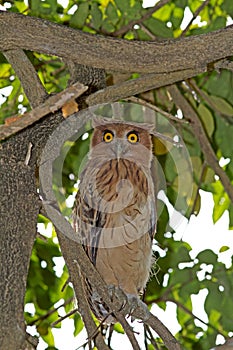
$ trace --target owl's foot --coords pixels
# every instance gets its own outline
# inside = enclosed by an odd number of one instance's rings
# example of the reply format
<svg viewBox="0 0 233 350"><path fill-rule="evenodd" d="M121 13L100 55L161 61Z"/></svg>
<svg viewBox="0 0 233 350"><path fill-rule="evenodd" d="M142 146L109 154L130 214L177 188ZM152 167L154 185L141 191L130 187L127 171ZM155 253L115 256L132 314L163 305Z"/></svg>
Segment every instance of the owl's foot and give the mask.
<svg viewBox="0 0 233 350"><path fill-rule="evenodd" d="M126 308L128 308L127 313L130 318L131 315L131 320L134 321L135 319L136 318L132 316L135 311L137 311L137 318L142 318L144 321L149 318L150 314L146 304L137 296L132 294L127 294L127 303Z"/></svg>
<svg viewBox="0 0 233 350"><path fill-rule="evenodd" d="M120 311L124 310L125 313L133 319L132 315L136 309L140 308L139 309L137 313L139 315L138 318L142 318L144 320L148 319L150 315L150 313L145 303L143 303L137 295L131 294L127 294L120 288L114 285L109 285L111 286L108 286L109 295L112 301L113 301L115 296L118 300L122 302L122 304L119 310L116 311Z"/></svg>
<svg viewBox="0 0 233 350"><path fill-rule="evenodd" d="M121 311L123 309L127 302L127 296L122 289L114 285L109 285L108 287L108 291L111 301L113 302L115 298L123 303L122 304L122 305L118 311Z"/></svg>

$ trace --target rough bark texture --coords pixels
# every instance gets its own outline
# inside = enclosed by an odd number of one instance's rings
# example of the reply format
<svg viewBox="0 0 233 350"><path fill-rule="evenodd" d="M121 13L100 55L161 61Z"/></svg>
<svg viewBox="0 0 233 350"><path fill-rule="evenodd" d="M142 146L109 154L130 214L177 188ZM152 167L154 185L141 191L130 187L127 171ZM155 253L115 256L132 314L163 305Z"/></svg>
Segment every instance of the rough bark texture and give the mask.
<svg viewBox="0 0 233 350"><path fill-rule="evenodd" d="M196 68L218 60L229 55L233 47L233 26L217 31L202 35L174 40L167 40L160 42L154 41L146 42L121 40L119 39L89 34L40 19L6 12L0 13L0 50L8 50L16 48L20 48L28 50L34 50L43 53L56 55L81 64L104 69L125 72L156 73L166 73L186 69Z"/></svg>

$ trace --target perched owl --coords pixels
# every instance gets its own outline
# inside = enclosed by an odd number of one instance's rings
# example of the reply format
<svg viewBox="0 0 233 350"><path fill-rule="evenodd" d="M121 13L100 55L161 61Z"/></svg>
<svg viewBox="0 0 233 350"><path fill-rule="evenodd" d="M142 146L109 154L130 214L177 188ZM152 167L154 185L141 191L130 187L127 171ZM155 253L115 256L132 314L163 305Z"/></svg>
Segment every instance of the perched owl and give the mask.
<svg viewBox="0 0 233 350"><path fill-rule="evenodd" d="M119 287L127 294L140 295L143 291L148 280L152 262L152 240L155 232L156 220L156 215L154 189L151 173L152 149L152 143L150 133L151 126L146 124L128 123L115 120L97 119L93 121L94 130L88 159L80 175L80 183L74 208L73 224L76 231L90 260L95 266L107 285ZM87 281L86 285L88 299L93 312L98 319L103 321L108 316L107 323L114 323L114 315L109 317L109 310L103 301Z"/></svg>

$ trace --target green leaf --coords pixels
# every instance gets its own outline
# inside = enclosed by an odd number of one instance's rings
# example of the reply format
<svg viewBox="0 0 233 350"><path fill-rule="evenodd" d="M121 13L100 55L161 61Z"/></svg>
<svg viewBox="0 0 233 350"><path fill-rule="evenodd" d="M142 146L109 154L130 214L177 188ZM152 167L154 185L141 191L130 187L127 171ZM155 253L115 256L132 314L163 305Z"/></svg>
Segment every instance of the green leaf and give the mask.
<svg viewBox="0 0 233 350"><path fill-rule="evenodd" d="M81 29L84 25L88 16L89 12L89 3L87 2L83 2L85 3L80 3L77 10L75 12L71 18L70 23L70 24L72 27Z"/></svg>
<svg viewBox="0 0 233 350"><path fill-rule="evenodd" d="M200 103L197 109L199 115L203 124L205 129L208 136L211 137L214 131L215 127L214 120L211 112L210 111L204 104Z"/></svg>
<svg viewBox="0 0 233 350"><path fill-rule="evenodd" d="M156 18L152 17L145 21L144 21L146 28L150 30L150 32L156 36L161 37L168 38L172 38L173 36L173 34L172 29L167 27L166 23Z"/></svg>
<svg viewBox="0 0 233 350"><path fill-rule="evenodd" d="M222 4L221 3L221 7L225 12L226 10L226 12L229 16L233 17L233 4L232 0L224 0Z"/></svg>
<svg viewBox="0 0 233 350"><path fill-rule="evenodd" d="M75 313L74 316L74 333L73 333L75 337L81 332L84 326L81 316L77 313Z"/></svg>
<svg viewBox="0 0 233 350"><path fill-rule="evenodd" d="M219 249L219 253L225 252L226 251L230 249L228 246L223 246Z"/></svg>
<svg viewBox="0 0 233 350"><path fill-rule="evenodd" d="M98 4L94 2L91 6L91 10L90 15L91 13L92 19L93 27L98 30L101 27L103 19L102 17L102 13L100 9L99 8Z"/></svg>
<svg viewBox="0 0 233 350"><path fill-rule="evenodd" d="M201 252L197 255L197 259L199 260L199 263L214 264L215 264L217 260L217 256L212 250L208 249L205 250Z"/></svg>
<svg viewBox="0 0 233 350"><path fill-rule="evenodd" d="M114 1L116 5L121 12L122 14L127 13L128 9L129 11L130 5L130 0L116 0Z"/></svg>
<svg viewBox="0 0 233 350"><path fill-rule="evenodd" d="M210 94L209 98L211 101L215 109L220 113L227 116L232 117L233 117L233 107L227 102L223 99L217 96L211 95Z"/></svg>
<svg viewBox="0 0 233 350"><path fill-rule="evenodd" d="M230 200L221 182L219 181L217 181L212 185L214 190L213 195L214 202L213 215L213 222L216 223L221 217L225 211L226 210L228 209L230 204Z"/></svg>
<svg viewBox="0 0 233 350"><path fill-rule="evenodd" d="M120 323L116 323L115 325L114 323L114 329L117 333L124 334L124 329Z"/></svg>
<svg viewBox="0 0 233 350"><path fill-rule="evenodd" d="M108 18L108 21L112 23L115 26L119 20L119 19L118 15L117 10L114 5L110 2L109 3L106 9L106 14Z"/></svg>

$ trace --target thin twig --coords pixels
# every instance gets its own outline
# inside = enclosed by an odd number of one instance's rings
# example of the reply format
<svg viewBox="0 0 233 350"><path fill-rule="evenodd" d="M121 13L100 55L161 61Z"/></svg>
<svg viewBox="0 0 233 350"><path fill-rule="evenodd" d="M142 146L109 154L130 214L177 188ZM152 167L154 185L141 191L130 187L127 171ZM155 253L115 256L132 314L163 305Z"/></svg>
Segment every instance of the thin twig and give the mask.
<svg viewBox="0 0 233 350"><path fill-rule="evenodd" d="M53 327L60 323L64 320L77 312L78 312L78 308L76 308L72 310L64 316L59 318L59 319L52 323L51 326L52 327Z"/></svg>
<svg viewBox="0 0 233 350"><path fill-rule="evenodd" d="M150 108L155 111L161 114L167 118L168 119L175 121L175 122L188 124L189 123L188 121L184 119L180 119L167 112L147 101L141 98L135 97L136 96L132 96L128 98L125 98L126 101L130 101L144 106Z"/></svg>
<svg viewBox="0 0 233 350"><path fill-rule="evenodd" d="M140 350L139 344L138 343L135 337L134 332L132 329L132 328L128 323L124 317L120 312L115 312L116 316L118 320L121 324L124 329L127 336L132 346L133 350Z"/></svg>
<svg viewBox="0 0 233 350"><path fill-rule="evenodd" d="M194 79L188 79L187 83L191 86L194 91L202 98L202 100L208 103L210 107L223 117L229 117L230 121L232 118L232 116L226 115L219 109L217 109L213 102L207 93L205 93L199 88Z"/></svg>
<svg viewBox="0 0 233 350"><path fill-rule="evenodd" d="M173 85L167 88L172 97L174 101L183 111L184 115L187 116L190 121L196 138L199 142L203 153L207 162L212 168L219 177L224 187L226 192L233 204L233 187L230 180L224 170L220 166L217 158L212 147L201 122L196 112L181 93L177 86Z"/></svg>
<svg viewBox="0 0 233 350"><path fill-rule="evenodd" d="M199 14L204 8L206 6L209 4L210 0L205 0L197 9L194 13L192 18L189 22L185 28L182 32L180 36L184 36L189 29L194 20L196 19Z"/></svg>
<svg viewBox="0 0 233 350"><path fill-rule="evenodd" d="M127 32L132 29L134 25L142 23L142 22L151 17L152 14L154 13L170 1L171 0L161 0L152 7L139 19L134 20L130 21L127 25L124 26L112 33L110 34L113 36L121 36L125 34Z"/></svg>
<svg viewBox="0 0 233 350"><path fill-rule="evenodd" d="M48 318L49 316L58 311L59 308L64 307L73 301L75 299L72 297L68 299L61 305L48 311L46 314L42 315L34 320L28 323L28 324L26 325L31 326L39 322L40 321L42 321Z"/></svg>
<svg viewBox="0 0 233 350"><path fill-rule="evenodd" d="M149 335L149 339L151 343L154 347L156 350L159 350L158 344L156 342L154 338L150 329L151 328L146 325L144 325L145 329L145 339L147 336L147 332Z"/></svg>
<svg viewBox="0 0 233 350"><path fill-rule="evenodd" d="M193 204L190 214L191 215L196 213L194 213L198 198L199 194L199 192L203 179L205 171L207 165L205 159L202 165L201 172L198 182L197 187L198 185L197 189L194 201L193 200Z"/></svg>
<svg viewBox="0 0 233 350"><path fill-rule="evenodd" d="M152 33L145 25L141 24L140 26L143 32L147 34L150 38L152 40L158 40L157 36Z"/></svg>
<svg viewBox="0 0 233 350"><path fill-rule="evenodd" d="M214 330L218 333L225 337L225 334L219 329L213 325L207 322L206 322L194 314L186 307L180 302L174 299L170 298L165 301L167 301L171 302L175 304L180 308L184 310L187 314L191 316L192 318L197 320L208 327L212 328Z"/></svg>

